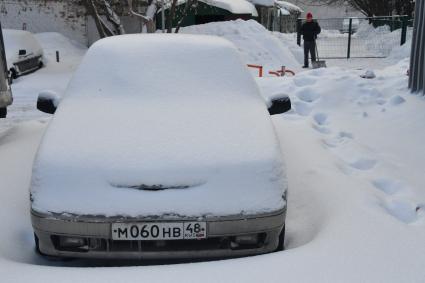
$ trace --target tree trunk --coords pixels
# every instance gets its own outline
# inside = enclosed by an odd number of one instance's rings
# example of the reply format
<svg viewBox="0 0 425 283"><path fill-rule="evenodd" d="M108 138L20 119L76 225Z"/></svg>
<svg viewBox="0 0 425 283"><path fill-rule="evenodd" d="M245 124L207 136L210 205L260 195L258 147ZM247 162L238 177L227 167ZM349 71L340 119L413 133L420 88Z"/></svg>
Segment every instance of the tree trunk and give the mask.
<svg viewBox="0 0 425 283"><path fill-rule="evenodd" d="M85 2L87 9L92 16L95 22L100 38L104 38L107 37L106 33L101 22L100 17L97 10L94 0L86 0Z"/></svg>
<svg viewBox="0 0 425 283"><path fill-rule="evenodd" d="M177 0L172 0L171 8L169 10L169 14L167 20L167 33L172 33L173 26L172 26L177 4Z"/></svg>

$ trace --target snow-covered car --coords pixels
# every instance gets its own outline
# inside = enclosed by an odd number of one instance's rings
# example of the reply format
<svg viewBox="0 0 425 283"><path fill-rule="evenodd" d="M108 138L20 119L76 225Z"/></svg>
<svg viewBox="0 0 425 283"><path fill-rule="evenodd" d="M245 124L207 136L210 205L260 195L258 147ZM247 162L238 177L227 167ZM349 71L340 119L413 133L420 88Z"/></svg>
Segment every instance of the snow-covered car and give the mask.
<svg viewBox="0 0 425 283"><path fill-rule="evenodd" d="M7 107L12 104L13 100L11 89L9 85L9 78L7 68L7 64L5 54L4 44L2 31L1 28L1 24L0 27L0 118L5 118L7 114Z"/></svg>
<svg viewBox="0 0 425 283"><path fill-rule="evenodd" d="M351 32L352 34L356 33L359 28L360 24L360 20L357 18L347 18L343 20L342 26L341 33L349 33L350 29L350 19L351 21Z"/></svg>
<svg viewBox="0 0 425 283"><path fill-rule="evenodd" d="M33 34L27 31L17 30L12 30L4 29L3 32L6 51L6 57L11 77L14 79L18 77L35 71L43 67L43 50L38 41Z"/></svg>
<svg viewBox="0 0 425 283"><path fill-rule="evenodd" d="M287 182L280 147L270 115L284 113L291 108L290 99L283 95L267 104L261 96L256 83L245 66L236 48L229 42L218 37L186 35L157 35L126 35L100 40L90 48L59 103L53 93L44 93L39 96L38 109L55 114L46 131L34 163L31 187L31 213L37 251L44 255L64 257L139 259L226 257L260 254L284 249Z"/></svg>

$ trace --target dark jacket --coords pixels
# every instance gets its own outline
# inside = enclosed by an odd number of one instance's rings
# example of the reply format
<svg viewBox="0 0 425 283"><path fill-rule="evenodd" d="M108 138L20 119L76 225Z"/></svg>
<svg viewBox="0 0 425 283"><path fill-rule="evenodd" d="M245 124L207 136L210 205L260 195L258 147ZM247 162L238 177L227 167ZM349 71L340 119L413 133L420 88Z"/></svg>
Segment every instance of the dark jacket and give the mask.
<svg viewBox="0 0 425 283"><path fill-rule="evenodd" d="M302 26L300 31L303 36L304 41L308 41L310 42L314 41L317 37L318 33L319 35L321 31L321 29L318 23L314 21L312 22L305 22Z"/></svg>

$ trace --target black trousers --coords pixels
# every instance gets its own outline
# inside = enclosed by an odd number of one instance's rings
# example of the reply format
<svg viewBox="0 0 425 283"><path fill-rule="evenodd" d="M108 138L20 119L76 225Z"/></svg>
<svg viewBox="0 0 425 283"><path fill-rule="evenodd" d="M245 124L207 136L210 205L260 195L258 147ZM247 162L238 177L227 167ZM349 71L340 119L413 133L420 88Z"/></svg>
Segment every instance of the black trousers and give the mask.
<svg viewBox="0 0 425 283"><path fill-rule="evenodd" d="M308 62L309 57L309 53L310 53L312 61L316 61L316 45L315 41L304 41L304 66L309 66L309 60Z"/></svg>

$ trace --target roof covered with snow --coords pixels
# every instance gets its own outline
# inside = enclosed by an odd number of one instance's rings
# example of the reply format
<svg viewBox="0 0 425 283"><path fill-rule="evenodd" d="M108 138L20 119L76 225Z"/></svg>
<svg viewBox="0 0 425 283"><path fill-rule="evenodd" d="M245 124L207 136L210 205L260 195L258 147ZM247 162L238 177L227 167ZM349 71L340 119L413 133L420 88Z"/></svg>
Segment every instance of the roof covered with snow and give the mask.
<svg viewBox="0 0 425 283"><path fill-rule="evenodd" d="M304 11L301 8L289 2L285 1L275 0L276 5L282 9L284 9L291 13L293 12L297 12L301 13Z"/></svg>
<svg viewBox="0 0 425 283"><path fill-rule="evenodd" d="M217 37L185 35L138 35L113 37L99 41L91 47L72 80L46 133L34 166L32 191L34 210L41 212L63 212L83 214L126 215L132 216L174 214L191 216L208 214L224 215L275 211L283 207L282 193L286 186L282 169L280 149L264 100L260 97L257 85L244 65L236 48L228 41ZM134 189L141 186L175 188L156 192Z"/></svg>
<svg viewBox="0 0 425 283"><path fill-rule="evenodd" d="M255 17L257 17L258 13L254 5L249 2L245 0L198 0L205 3L228 11L234 14L250 14Z"/></svg>
<svg viewBox="0 0 425 283"><path fill-rule="evenodd" d="M274 7L275 6L279 7L282 14L285 15L289 15L294 12L301 13L303 12L303 10L297 6L291 3L286 1L274 0L246 0L248 1L255 5L270 7Z"/></svg>
<svg viewBox="0 0 425 283"><path fill-rule="evenodd" d="M268 6L274 6L274 4L275 0L246 0L248 1L255 5Z"/></svg>
<svg viewBox="0 0 425 283"><path fill-rule="evenodd" d="M250 14L254 17L258 17L258 13L254 5L248 1L246 0L199 0L197 1L202 2L208 5L223 9L228 11L233 14ZM178 0L178 5L180 5L186 2L186 0ZM170 4L168 4L169 8Z"/></svg>

